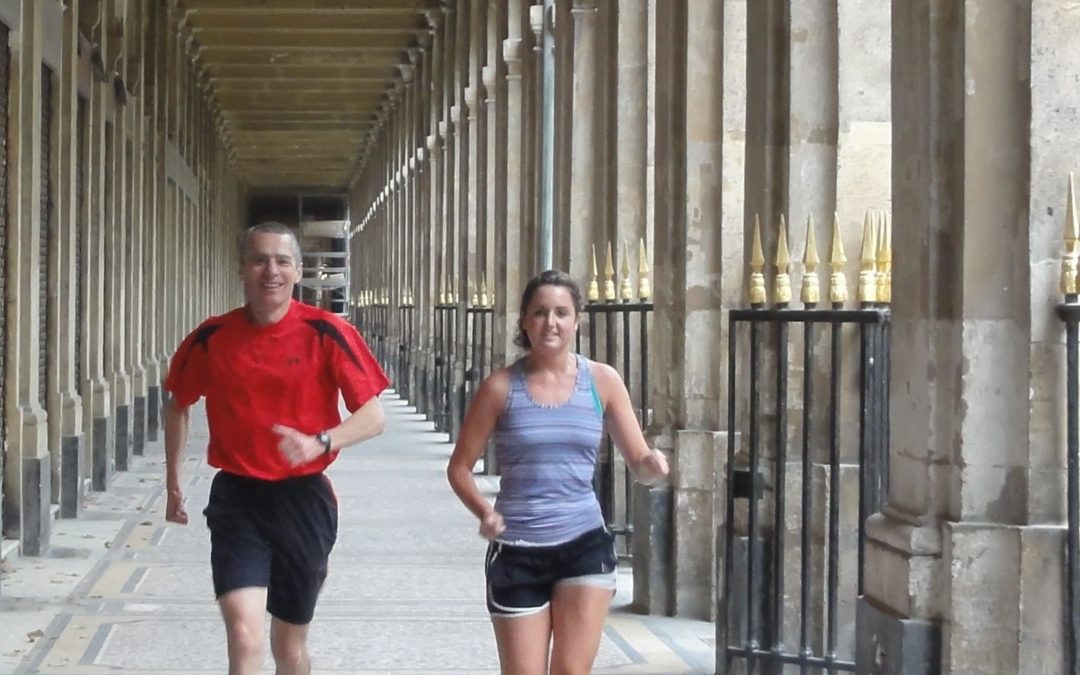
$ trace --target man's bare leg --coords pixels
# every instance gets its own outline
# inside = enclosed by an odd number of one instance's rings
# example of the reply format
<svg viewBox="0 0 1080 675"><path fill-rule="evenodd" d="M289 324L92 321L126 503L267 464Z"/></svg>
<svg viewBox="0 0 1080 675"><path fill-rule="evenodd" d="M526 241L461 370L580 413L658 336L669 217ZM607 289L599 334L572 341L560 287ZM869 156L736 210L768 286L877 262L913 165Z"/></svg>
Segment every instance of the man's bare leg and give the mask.
<svg viewBox="0 0 1080 675"><path fill-rule="evenodd" d="M229 666L229 675L260 675L262 664L267 591L266 587L250 587L233 590L223 595L217 600L226 626L228 646Z"/></svg>

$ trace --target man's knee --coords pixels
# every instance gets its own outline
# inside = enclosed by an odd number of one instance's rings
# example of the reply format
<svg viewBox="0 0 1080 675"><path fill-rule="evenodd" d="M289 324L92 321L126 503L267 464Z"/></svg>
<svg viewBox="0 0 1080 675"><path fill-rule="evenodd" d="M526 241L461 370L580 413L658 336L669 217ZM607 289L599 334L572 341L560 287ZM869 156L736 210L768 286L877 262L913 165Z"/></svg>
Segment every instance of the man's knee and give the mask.
<svg viewBox="0 0 1080 675"><path fill-rule="evenodd" d="M243 663L261 663L264 637L261 629L257 629L248 622L237 621L227 626L228 650L231 661Z"/></svg>
<svg viewBox="0 0 1080 675"><path fill-rule="evenodd" d="M271 639L271 650L276 664L285 672L303 672L303 668L308 662L307 638L308 630L307 625L300 625L290 624L275 618L272 622Z"/></svg>
<svg viewBox="0 0 1080 675"><path fill-rule="evenodd" d="M309 658L306 643L302 642L290 642L283 643L272 643L272 651L275 662L280 668L292 670L296 669L307 664Z"/></svg>

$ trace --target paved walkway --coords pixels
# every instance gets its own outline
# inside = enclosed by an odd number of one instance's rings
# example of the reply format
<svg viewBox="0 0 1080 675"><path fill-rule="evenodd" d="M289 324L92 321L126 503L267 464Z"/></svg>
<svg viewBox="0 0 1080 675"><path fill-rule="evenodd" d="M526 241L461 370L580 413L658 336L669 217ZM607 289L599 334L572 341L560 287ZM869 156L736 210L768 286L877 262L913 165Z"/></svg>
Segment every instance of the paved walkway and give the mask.
<svg viewBox="0 0 1080 675"><path fill-rule="evenodd" d="M191 524L183 528L163 522L163 451L159 442L151 445L129 472L118 474L109 492L91 494L83 518L54 522L53 548L49 557L8 559L0 573L0 673L187 675L225 672L224 632L212 595L208 558L209 538L201 514L213 471L203 462L206 429L201 407L195 411L185 474ZM330 471L340 500L340 534L312 630L311 641L315 673L385 674L460 673L479 675L498 672L495 647L483 600L482 558L485 548L471 516L459 505L446 483L444 469L451 447L413 410L391 394L383 399L388 412L387 434L364 445L346 450ZM626 610L632 577L625 571L596 664L596 673L713 673L713 625L702 622L634 615ZM495 482L482 478L483 485L494 493Z"/></svg>

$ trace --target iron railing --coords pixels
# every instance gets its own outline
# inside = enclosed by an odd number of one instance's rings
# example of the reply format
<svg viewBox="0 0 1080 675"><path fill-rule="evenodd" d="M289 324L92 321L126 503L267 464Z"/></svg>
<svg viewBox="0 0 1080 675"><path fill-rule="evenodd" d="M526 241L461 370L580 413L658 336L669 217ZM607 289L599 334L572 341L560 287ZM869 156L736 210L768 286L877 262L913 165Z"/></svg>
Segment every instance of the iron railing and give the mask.
<svg viewBox="0 0 1080 675"><path fill-rule="evenodd" d="M1080 632L1077 627L1077 620L1080 615L1080 305L1077 294L1067 294L1065 303L1057 305L1057 314L1065 324L1066 336L1066 404L1067 482L1066 591L1065 623L1068 672L1072 675L1080 674Z"/></svg>
<svg viewBox="0 0 1080 675"><path fill-rule="evenodd" d="M636 405L639 422L643 429L648 425L650 412L648 372L649 356L649 319L653 309L652 302L607 301L587 303L585 310L587 320L585 342L587 349L583 350L581 330L576 336L576 350L594 360L608 363L619 371ZM630 558L632 547L633 480L617 454L611 440L608 436L601 447L594 479L594 485L608 529L615 535L620 557Z"/></svg>
<svg viewBox="0 0 1080 675"><path fill-rule="evenodd" d="M434 310L434 368L432 388L431 415L436 430L448 434L450 430L450 416L452 408L453 382L453 355L456 347L457 331L456 323L457 311L457 304L436 304Z"/></svg>
<svg viewBox="0 0 1080 675"><path fill-rule="evenodd" d="M863 586L864 526L867 516L880 508L888 481L889 309L867 305L857 310L815 310L810 304L807 309L764 309L734 310L729 313L728 424L724 542L718 673L730 672L736 660L744 663L739 672L780 672L786 663L798 666L800 673L854 671L854 604ZM843 433L841 412L852 397L844 386L848 352L841 345L852 330L858 331L858 436L851 440ZM798 501L787 502L794 489L786 473L794 466L788 416L793 375L801 378L801 417L798 459ZM858 470L858 516L844 508L843 474ZM841 544L857 536L857 574L852 584L850 572L841 576ZM799 346L792 343L792 330L801 328L801 363L794 369L789 359ZM820 374L829 382L824 410L814 384ZM798 541L798 561L789 565L787 546ZM770 411L762 404L765 390L770 389ZM798 570L798 582L785 578L786 572ZM825 479L815 495L815 475ZM822 338L827 339L828 357L823 359ZM744 442L744 452L736 453L736 439ZM845 635L840 634L841 612L844 616ZM826 429L818 429L819 420L826 420ZM797 640L788 637L797 630Z"/></svg>
<svg viewBox="0 0 1080 675"><path fill-rule="evenodd" d="M399 340L397 358L398 379L395 383L395 388L398 394L405 400L413 402L412 384L414 375L413 355L416 350L415 311L415 306L409 303L398 306L399 322Z"/></svg>

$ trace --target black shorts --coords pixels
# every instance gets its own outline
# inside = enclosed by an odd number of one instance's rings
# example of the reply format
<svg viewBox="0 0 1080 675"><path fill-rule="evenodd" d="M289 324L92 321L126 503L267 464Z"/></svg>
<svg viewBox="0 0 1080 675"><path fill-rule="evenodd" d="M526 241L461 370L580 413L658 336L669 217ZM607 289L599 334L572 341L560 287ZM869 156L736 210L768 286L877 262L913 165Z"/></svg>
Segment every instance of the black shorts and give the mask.
<svg viewBox="0 0 1080 675"><path fill-rule="evenodd" d="M529 615L543 610L549 605L556 586L562 584L580 584L615 590L617 561L612 534L602 527L588 532L568 542L552 546L515 546L493 541L489 546L485 566L488 611L494 616L508 617Z"/></svg>
<svg viewBox="0 0 1080 675"><path fill-rule="evenodd" d="M211 535L211 562L215 595L219 598L230 591L250 587L267 587L267 610L274 616L289 623L303 625L311 622L317 598L327 574L328 557L336 540L338 514L336 497L329 479L323 473L277 481L266 481L220 472L213 479L208 504L204 512Z"/></svg>

